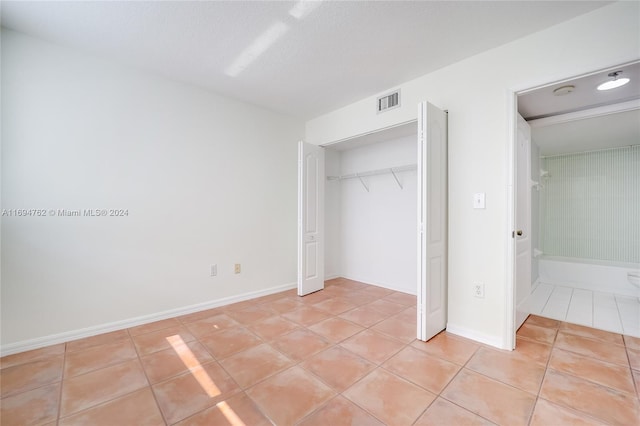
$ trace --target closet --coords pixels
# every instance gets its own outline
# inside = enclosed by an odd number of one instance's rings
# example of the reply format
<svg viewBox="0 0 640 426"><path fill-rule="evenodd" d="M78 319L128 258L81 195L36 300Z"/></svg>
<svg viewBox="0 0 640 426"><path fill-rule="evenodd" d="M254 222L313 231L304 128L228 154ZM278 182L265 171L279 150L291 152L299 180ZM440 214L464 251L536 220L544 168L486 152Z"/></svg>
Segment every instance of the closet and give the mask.
<svg viewBox="0 0 640 426"><path fill-rule="evenodd" d="M325 278L342 277L417 295L417 337L425 341L446 327L447 261L447 113L424 101L418 105L418 119L379 131L320 146L300 142L298 162L298 294L302 296L323 289Z"/></svg>
<svg viewBox="0 0 640 426"><path fill-rule="evenodd" d="M416 294L417 252L416 238L417 216L417 143L417 124L413 122L379 134L367 135L356 139L325 146L325 279L342 277L411 294Z"/></svg>

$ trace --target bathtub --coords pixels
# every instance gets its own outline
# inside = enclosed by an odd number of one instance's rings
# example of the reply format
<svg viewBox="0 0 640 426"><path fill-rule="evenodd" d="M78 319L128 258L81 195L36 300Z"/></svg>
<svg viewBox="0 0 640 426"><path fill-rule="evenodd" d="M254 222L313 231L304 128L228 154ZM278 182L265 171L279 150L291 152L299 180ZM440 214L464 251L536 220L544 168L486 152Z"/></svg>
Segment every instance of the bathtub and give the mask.
<svg viewBox="0 0 640 426"><path fill-rule="evenodd" d="M566 286L594 291L606 292L635 297L640 297L640 289L630 283L628 277L629 273L640 273L640 264L630 263L621 263L570 258L543 255L537 258L539 262L539 282Z"/></svg>

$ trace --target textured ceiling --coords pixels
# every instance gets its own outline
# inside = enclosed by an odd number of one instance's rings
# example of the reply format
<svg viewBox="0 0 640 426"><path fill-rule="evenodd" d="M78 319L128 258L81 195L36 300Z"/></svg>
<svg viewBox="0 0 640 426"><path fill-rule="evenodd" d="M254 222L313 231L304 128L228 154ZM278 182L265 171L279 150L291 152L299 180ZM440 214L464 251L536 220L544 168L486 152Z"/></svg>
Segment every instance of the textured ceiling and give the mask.
<svg viewBox="0 0 640 426"><path fill-rule="evenodd" d="M287 1L245 2L241 1L189 2L26 2L2 1L2 26L59 43L92 52L251 103L306 119L322 114L470 56L556 24L610 3L594 1L501 1L493 2L411 1L358 1L291 2Z"/></svg>

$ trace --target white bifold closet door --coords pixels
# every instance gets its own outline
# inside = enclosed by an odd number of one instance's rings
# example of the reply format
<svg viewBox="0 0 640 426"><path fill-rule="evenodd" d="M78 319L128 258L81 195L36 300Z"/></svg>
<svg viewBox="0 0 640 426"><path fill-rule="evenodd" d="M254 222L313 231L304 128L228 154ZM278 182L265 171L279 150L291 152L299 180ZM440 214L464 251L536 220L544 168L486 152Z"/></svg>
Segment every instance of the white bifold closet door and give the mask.
<svg viewBox="0 0 640 426"><path fill-rule="evenodd" d="M447 151L447 113L426 102L421 102L419 106L418 123L418 166L417 170L418 184L418 257L417 310L417 336L419 340L427 341L446 328L447 316Z"/></svg>
<svg viewBox="0 0 640 426"><path fill-rule="evenodd" d="M299 297L324 289L324 182L325 178L324 151L322 147L300 141L298 147L298 268L297 287Z"/></svg>

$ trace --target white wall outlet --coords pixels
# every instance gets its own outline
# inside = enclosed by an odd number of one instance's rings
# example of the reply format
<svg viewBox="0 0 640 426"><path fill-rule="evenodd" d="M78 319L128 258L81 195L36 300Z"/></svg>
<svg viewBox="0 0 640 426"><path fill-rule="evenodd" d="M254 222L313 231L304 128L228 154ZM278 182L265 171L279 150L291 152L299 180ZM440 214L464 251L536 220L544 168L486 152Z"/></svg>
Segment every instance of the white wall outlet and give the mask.
<svg viewBox="0 0 640 426"><path fill-rule="evenodd" d="M210 274L213 278L213 276L217 276L217 264L212 264L210 270Z"/></svg>
<svg viewBox="0 0 640 426"><path fill-rule="evenodd" d="M475 193L473 197L473 208L476 209L484 209L485 207L485 193Z"/></svg>
<svg viewBox="0 0 640 426"><path fill-rule="evenodd" d="M234 273L236 274L240 274L241 272L241 264L235 264L234 269Z"/></svg>
<svg viewBox="0 0 640 426"><path fill-rule="evenodd" d="M474 296L478 298L484 298L485 294L485 288L483 283L474 283L473 286L474 292Z"/></svg>

